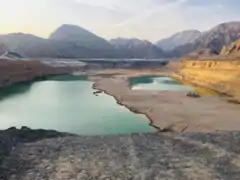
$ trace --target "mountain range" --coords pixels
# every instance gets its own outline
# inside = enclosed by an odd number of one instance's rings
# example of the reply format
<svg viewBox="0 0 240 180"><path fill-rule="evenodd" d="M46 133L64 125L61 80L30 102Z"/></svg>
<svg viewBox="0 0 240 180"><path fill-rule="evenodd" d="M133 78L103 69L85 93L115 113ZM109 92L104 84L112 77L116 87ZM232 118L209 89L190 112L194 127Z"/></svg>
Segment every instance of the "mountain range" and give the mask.
<svg viewBox="0 0 240 180"><path fill-rule="evenodd" d="M220 24L209 30L201 33L200 36L198 34L197 37L193 42L189 42L174 48L170 53L170 54L174 56L179 57L183 56L192 52L200 52L204 50L210 52L212 52L212 54L219 54L224 46L236 41L236 40L240 39L240 22L227 22L229 23L224 23ZM168 39L171 40L171 38Z"/></svg>
<svg viewBox="0 0 240 180"><path fill-rule="evenodd" d="M189 30L180 32L169 37L158 41L154 44L146 40L120 38L112 39L108 41L94 34L83 28L73 25L63 25L55 31L46 39L35 36L30 34L16 33L5 35L0 35L0 54L3 54L7 52L15 53L22 57L33 58L49 57L54 58L147 58L157 58L176 57L180 57L193 52L201 54L207 53L208 55L215 54L219 54L223 46L227 45L239 39L240 39L240 22L230 22L226 23L223 23L207 31L203 32L196 30Z"/></svg>
<svg viewBox="0 0 240 180"><path fill-rule="evenodd" d="M130 58L154 58L165 57L165 54L162 49L153 44L149 41L145 40L133 39L119 38L115 38L117 39L111 39L110 42L113 46L120 54L121 57Z"/></svg>
<svg viewBox="0 0 240 180"><path fill-rule="evenodd" d="M183 45L190 43L192 43L198 39L201 35L201 32L197 30L187 30L175 34L168 38L166 38L156 42L156 45L160 48L165 51L172 51L176 48Z"/></svg>

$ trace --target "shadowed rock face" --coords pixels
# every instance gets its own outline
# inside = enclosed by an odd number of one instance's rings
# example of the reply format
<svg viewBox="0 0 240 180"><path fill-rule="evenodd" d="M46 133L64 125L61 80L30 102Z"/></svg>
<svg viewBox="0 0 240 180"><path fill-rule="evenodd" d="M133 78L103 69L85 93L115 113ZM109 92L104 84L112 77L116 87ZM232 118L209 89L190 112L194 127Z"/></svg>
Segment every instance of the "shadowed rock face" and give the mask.
<svg viewBox="0 0 240 180"><path fill-rule="evenodd" d="M206 57L217 56L218 54L219 53L211 49L207 48L208 49L200 49L191 53L190 53L185 57L190 58Z"/></svg>
<svg viewBox="0 0 240 180"><path fill-rule="evenodd" d="M3 179L15 180L24 179L53 179L57 180L68 179L72 179L87 180L92 179L96 180L107 179L118 179L122 180L129 179L137 180L142 179L152 179L185 180L200 179L213 180L226 179L237 180L240 175L239 165L240 166L239 152L240 132L225 132L208 134L198 133L176 134L137 134L117 136L93 137L72 137L54 132L25 130L14 133L4 132L0 132L0 140L6 142L9 148L6 155L1 152L2 161L0 165L1 175ZM33 138L29 140L23 138L19 138L19 135L26 137L37 136L45 138ZM9 143L14 139L20 142L13 144Z"/></svg>

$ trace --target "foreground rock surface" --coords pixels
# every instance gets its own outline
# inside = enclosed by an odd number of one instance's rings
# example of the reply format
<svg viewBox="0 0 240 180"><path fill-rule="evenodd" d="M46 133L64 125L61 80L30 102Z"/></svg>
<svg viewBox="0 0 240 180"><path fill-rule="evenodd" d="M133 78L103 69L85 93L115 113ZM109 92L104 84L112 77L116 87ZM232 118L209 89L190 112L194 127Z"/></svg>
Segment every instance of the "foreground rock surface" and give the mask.
<svg viewBox="0 0 240 180"><path fill-rule="evenodd" d="M137 134L116 136L94 137L87 137L71 136L60 133L55 133L56 137L52 136L46 137L47 131L44 131L46 135L41 138L52 138L50 139L32 139L19 142L15 147L8 150L1 162L1 178L11 180L37 180L44 179L65 180L70 179L75 180L99 180L114 179L124 180L128 179L137 180L159 179L176 180L193 180L202 179L206 180L223 179L234 180L240 178L240 132L223 132L209 134L197 133L173 134ZM37 131L28 130L26 131L13 130L24 135L28 134L28 137L36 136ZM14 138L14 136L9 136L9 132L0 132L0 138L1 142L8 137ZM14 134L17 140L19 135Z"/></svg>

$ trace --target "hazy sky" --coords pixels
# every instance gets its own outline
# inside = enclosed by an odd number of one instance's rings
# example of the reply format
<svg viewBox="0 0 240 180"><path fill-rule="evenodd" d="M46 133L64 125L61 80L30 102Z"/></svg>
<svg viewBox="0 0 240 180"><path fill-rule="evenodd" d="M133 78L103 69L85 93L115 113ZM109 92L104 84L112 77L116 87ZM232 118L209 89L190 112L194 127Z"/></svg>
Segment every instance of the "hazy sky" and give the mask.
<svg viewBox="0 0 240 180"><path fill-rule="evenodd" d="M114 37L135 37L155 41L179 31L187 29L193 29L206 30L221 22L229 21L240 20L240 0L0 0L0 33L21 32L34 34L43 37L48 37L50 33L62 24L76 24L97 34L98 35L108 39Z"/></svg>

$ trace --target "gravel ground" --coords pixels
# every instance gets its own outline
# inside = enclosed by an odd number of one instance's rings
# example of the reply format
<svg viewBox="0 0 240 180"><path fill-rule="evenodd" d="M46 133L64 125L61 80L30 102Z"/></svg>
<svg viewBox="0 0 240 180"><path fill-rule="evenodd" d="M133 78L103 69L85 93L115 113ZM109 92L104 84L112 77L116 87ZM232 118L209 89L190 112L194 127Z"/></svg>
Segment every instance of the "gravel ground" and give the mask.
<svg viewBox="0 0 240 180"><path fill-rule="evenodd" d="M210 134L198 133L170 134L157 134L153 133L147 134L138 134L118 136L92 137L69 136L38 140L38 138L33 138L29 141L21 140L9 149L9 153L5 155L1 162L1 171L2 179L19 180L40 180L44 179L49 180L114 180L153 180L157 179L170 180L196 180L200 179L208 180L219 179L234 180L240 179L240 132L223 132ZM62 136L60 133L53 136Z"/></svg>

